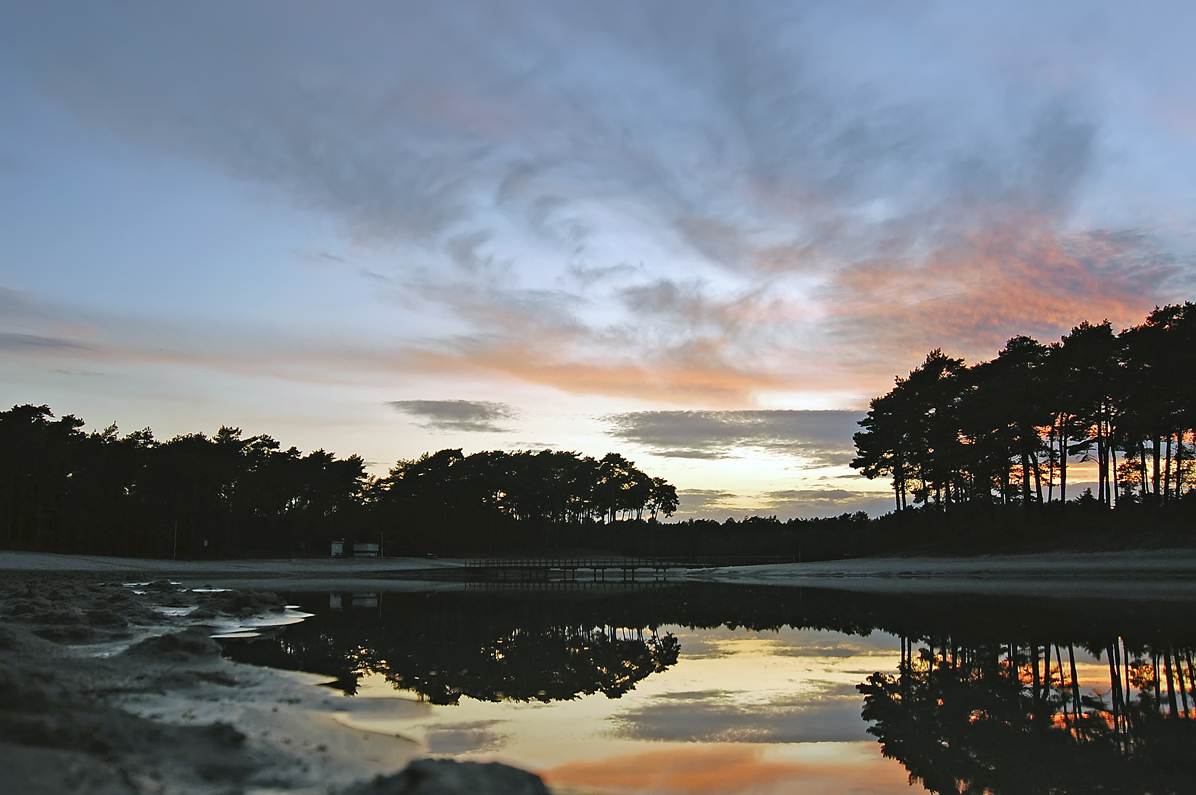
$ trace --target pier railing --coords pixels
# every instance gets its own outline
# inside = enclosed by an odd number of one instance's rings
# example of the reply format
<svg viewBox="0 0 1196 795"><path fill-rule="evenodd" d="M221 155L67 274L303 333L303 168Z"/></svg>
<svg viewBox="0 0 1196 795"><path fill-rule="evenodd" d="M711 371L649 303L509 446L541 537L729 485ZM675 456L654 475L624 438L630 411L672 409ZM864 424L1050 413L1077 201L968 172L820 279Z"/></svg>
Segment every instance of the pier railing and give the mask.
<svg viewBox="0 0 1196 795"><path fill-rule="evenodd" d="M666 580L670 571L688 569L751 565L760 565L796 562L796 558L768 556L701 556L658 558L636 557L576 558L499 558L469 559L465 561L465 570L473 572L476 578L487 581L575 581L582 579L598 582L608 582L608 576L627 582L648 579L659 581Z"/></svg>

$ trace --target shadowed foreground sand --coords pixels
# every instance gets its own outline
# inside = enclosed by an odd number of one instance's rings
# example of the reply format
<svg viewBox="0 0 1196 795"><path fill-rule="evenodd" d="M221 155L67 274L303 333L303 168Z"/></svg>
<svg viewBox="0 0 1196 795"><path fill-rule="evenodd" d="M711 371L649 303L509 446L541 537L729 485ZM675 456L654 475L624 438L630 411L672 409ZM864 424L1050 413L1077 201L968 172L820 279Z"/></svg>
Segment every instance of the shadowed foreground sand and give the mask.
<svg viewBox="0 0 1196 795"><path fill-rule="evenodd" d="M347 725L355 716L382 719L428 708L402 699L347 699L320 685L327 678L238 664L223 659L211 634L252 627L261 632L303 618L270 593L188 588L165 579L139 583L86 571L51 572L36 570L0 574L0 792L28 794L86 793L109 795L188 793L303 793L307 795L412 795L432 793L546 795L547 791L535 775L498 765L420 763L403 772L405 765L427 753L415 740L357 730Z"/></svg>

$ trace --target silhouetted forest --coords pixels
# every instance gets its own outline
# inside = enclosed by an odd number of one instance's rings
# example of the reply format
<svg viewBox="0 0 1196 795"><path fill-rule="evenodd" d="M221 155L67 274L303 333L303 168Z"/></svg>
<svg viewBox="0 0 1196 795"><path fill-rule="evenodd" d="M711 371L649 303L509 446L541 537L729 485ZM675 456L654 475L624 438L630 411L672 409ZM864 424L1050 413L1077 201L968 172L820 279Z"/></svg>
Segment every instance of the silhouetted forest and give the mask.
<svg viewBox="0 0 1196 795"><path fill-rule="evenodd" d="M384 478L368 476L360 457L285 449L268 435L244 437L239 428L223 427L213 436L190 434L159 442L148 428L121 436L115 426L88 434L74 415L56 418L47 406L22 405L0 413L0 546L9 548L175 557L327 554L330 540L379 543L387 555L555 554L563 550L654 556L769 555L811 560L905 551L960 553L1191 543L1196 492L1196 304L1157 308L1142 324L1115 334L1109 323L1079 325L1057 343L1044 345L1028 337L1013 337L994 360L970 366L937 350L887 394L874 399L855 441L859 455L851 464L869 478L891 477L896 511L874 520L862 513L782 522L773 517L664 523L679 507L675 486L646 474L616 452L597 459L563 451L441 451L397 464ZM1078 461L1095 463L1096 493L1069 494L1069 473Z"/></svg>
<svg viewBox="0 0 1196 795"><path fill-rule="evenodd" d="M867 477L891 476L897 511L905 510L911 502L945 509L966 503L1036 506L1068 500L1069 463L1076 459L1096 464L1097 492L1081 496L1108 508L1128 504L1164 505L1187 495L1193 485L1193 431L1196 426L1196 305L1189 303L1156 308L1142 324L1115 334L1109 322L1080 324L1058 342L1045 345L1025 335L1011 338L996 359L970 366L935 349L908 378L898 378L892 392L874 399L855 439L858 456L851 464Z"/></svg>
<svg viewBox="0 0 1196 795"><path fill-rule="evenodd" d="M529 551L585 540L611 540L610 525L633 520L642 523L673 514L677 506L676 488L659 478L651 478L615 452L599 460L564 451L514 452L486 451L465 457L460 450L445 450L396 465L383 479L369 476L359 455L341 459L320 449L305 455L264 435L245 438L239 428L222 427L215 435L189 434L158 442L148 428L121 436L115 426L87 434L83 420L71 415L56 418L48 406L21 405L0 413L0 547L109 554L181 557L328 553L332 539L384 543L386 554L468 554Z"/></svg>

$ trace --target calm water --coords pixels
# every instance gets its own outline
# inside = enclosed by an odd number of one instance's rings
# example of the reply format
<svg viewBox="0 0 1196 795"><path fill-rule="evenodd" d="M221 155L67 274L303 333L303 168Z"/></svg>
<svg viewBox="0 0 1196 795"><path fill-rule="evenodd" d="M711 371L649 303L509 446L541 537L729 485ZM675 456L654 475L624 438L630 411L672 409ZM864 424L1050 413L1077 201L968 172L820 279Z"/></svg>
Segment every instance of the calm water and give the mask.
<svg viewBox="0 0 1196 795"><path fill-rule="evenodd" d="M593 793L831 793L990 792L995 793L1196 792L1196 696L1192 691L1196 604L865 595L844 592L702 585L664 587L635 591L501 591L289 594L290 601L316 615L273 636L226 643L226 655L242 661L326 674L349 699L407 699L403 719L356 717L354 725L416 738L434 754L513 763L538 771L554 786Z"/></svg>

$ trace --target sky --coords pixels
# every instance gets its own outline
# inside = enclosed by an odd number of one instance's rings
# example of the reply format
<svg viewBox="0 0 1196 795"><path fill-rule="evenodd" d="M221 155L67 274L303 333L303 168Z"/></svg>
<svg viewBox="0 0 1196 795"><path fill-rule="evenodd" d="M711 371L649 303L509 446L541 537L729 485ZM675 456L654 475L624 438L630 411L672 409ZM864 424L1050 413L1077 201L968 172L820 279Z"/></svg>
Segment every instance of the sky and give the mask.
<svg viewBox="0 0 1196 795"><path fill-rule="evenodd" d="M1052 342L1082 320L1132 326L1155 306L1196 297L1196 50L1189 44L1196 6L1182 2L634 2L48 3L16 1L0 11L0 404L40 403L125 432L151 426L159 439L231 425L305 449L363 455L373 473L435 449L566 449L597 457L614 450L679 488L682 517L803 516L889 510L890 486L851 471L852 435L869 403L936 348L973 362L990 358L1015 334Z"/></svg>

